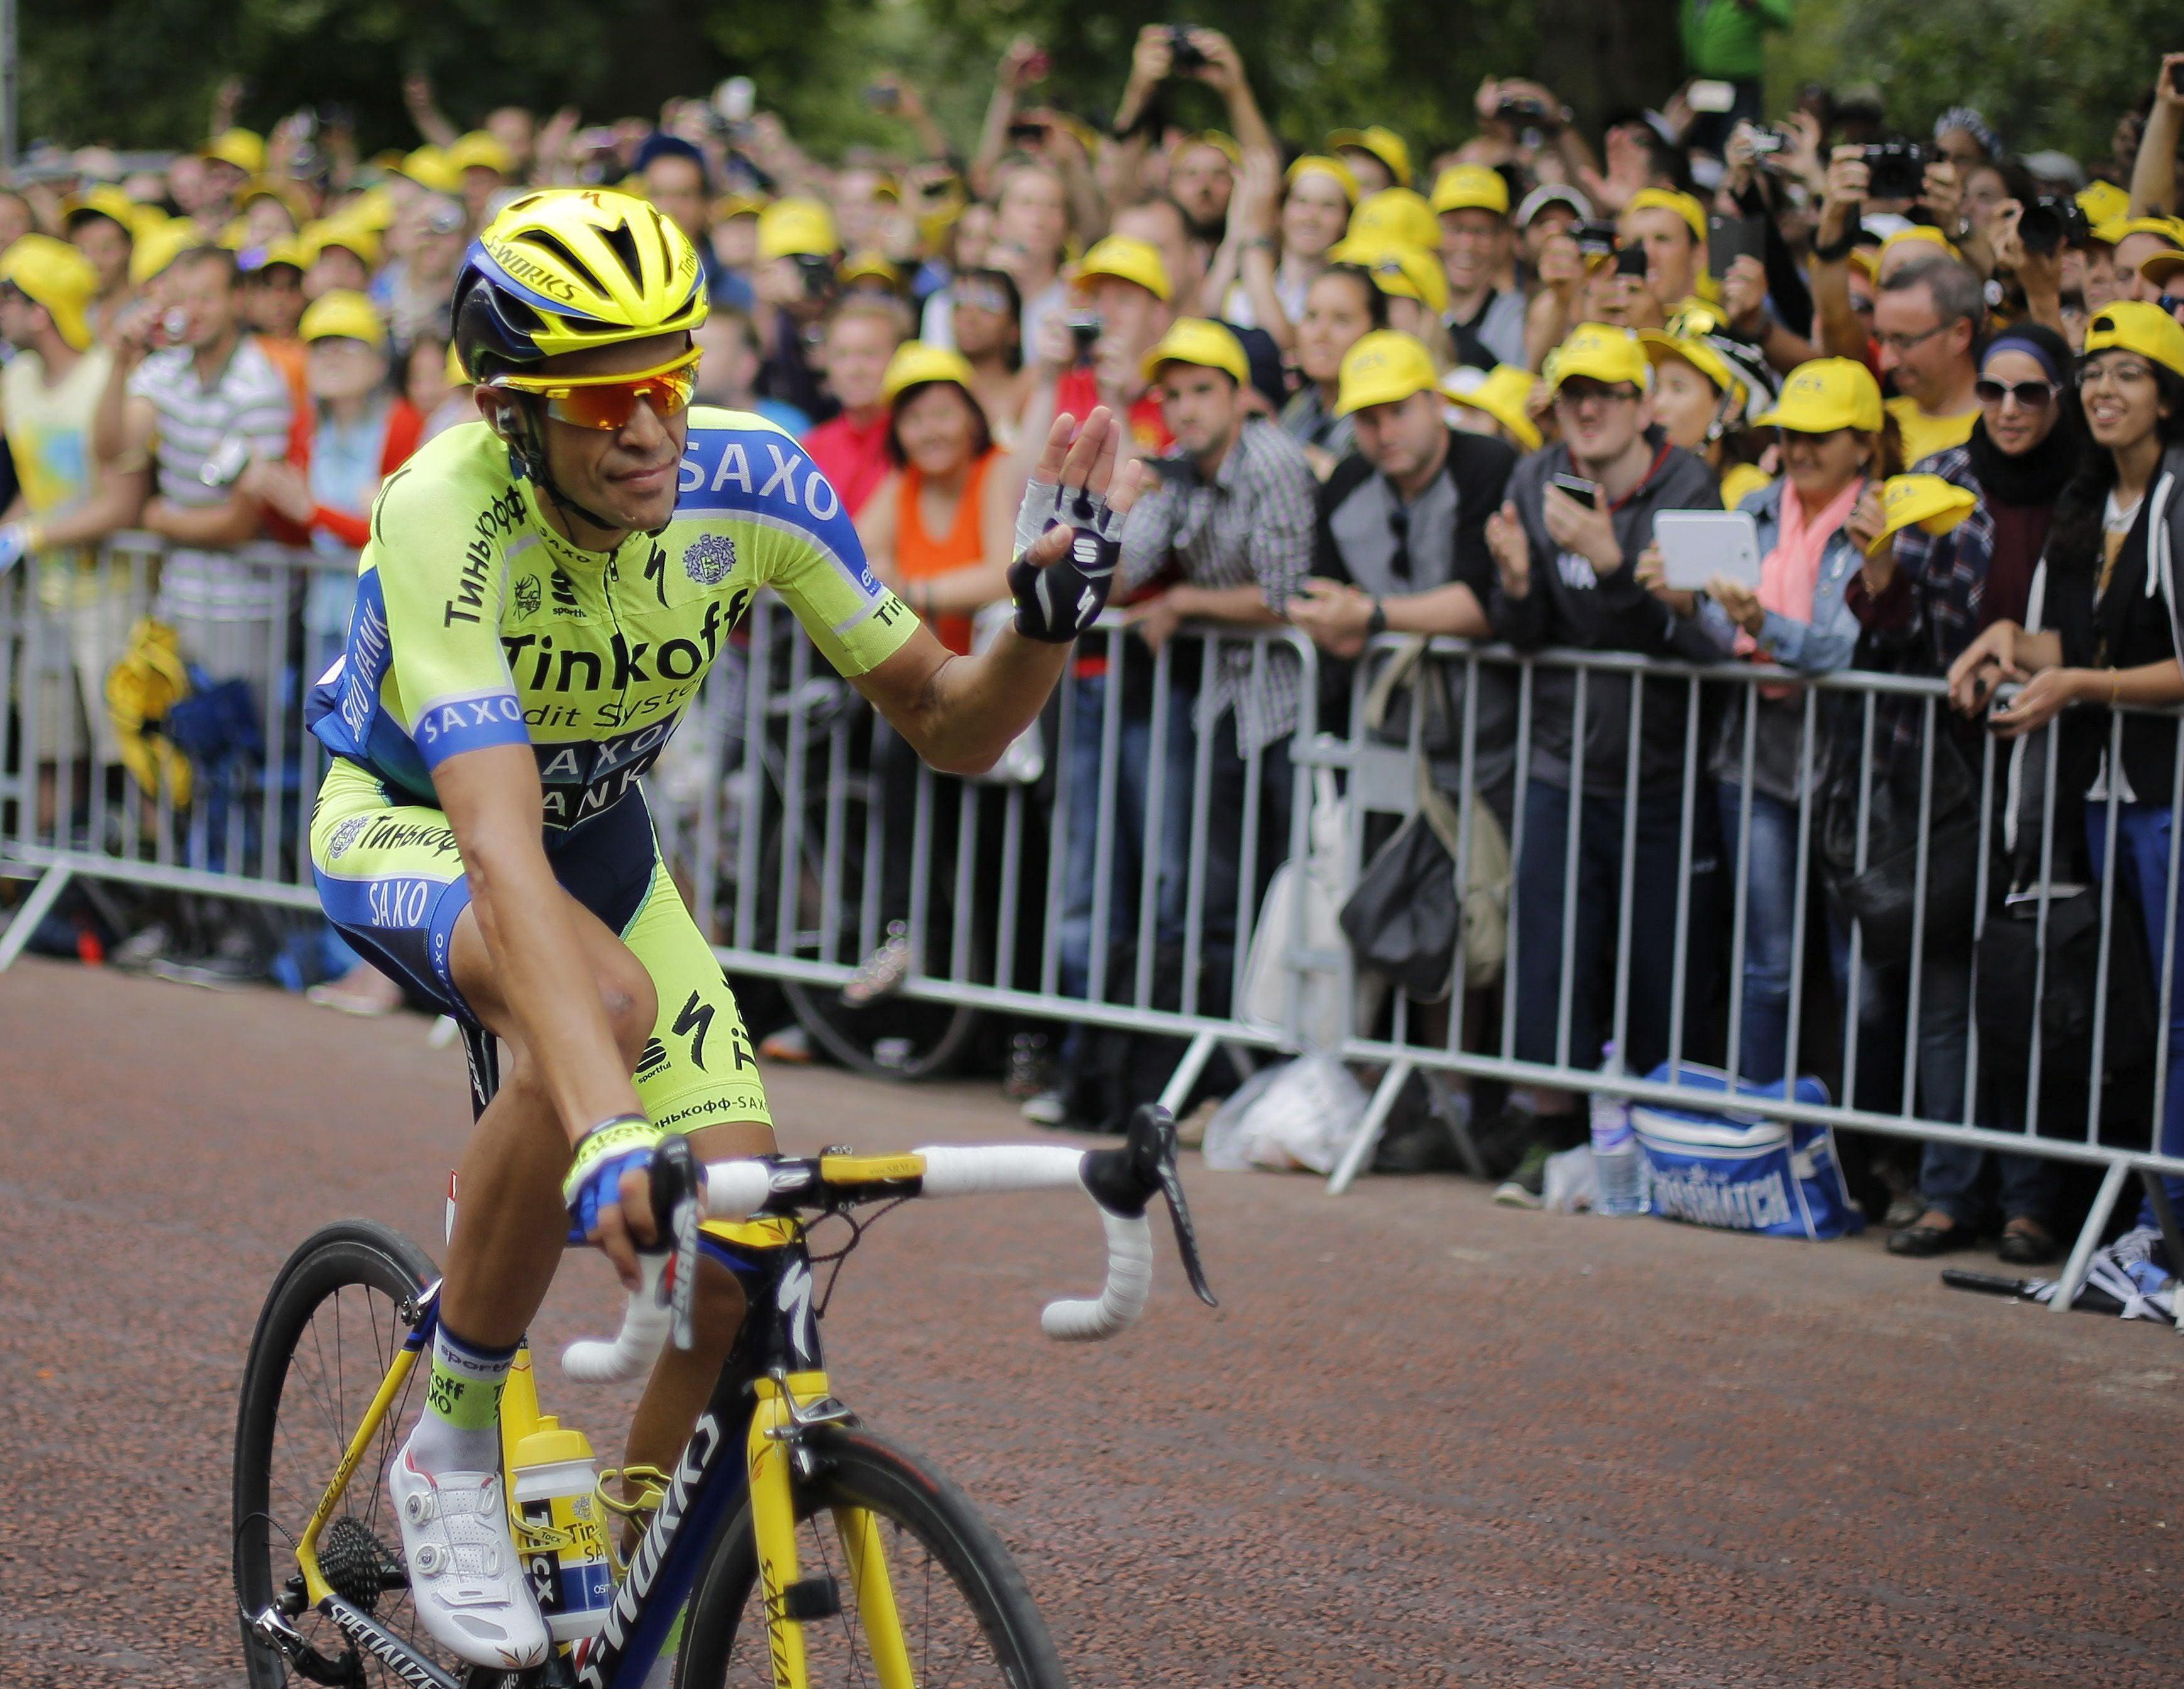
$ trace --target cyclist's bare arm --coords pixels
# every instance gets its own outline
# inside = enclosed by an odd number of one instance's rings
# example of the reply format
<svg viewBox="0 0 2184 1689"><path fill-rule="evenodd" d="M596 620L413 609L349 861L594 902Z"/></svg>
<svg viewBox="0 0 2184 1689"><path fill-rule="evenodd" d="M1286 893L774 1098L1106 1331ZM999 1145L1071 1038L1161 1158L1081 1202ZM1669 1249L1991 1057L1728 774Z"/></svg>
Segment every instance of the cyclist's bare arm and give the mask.
<svg viewBox="0 0 2184 1689"><path fill-rule="evenodd" d="M1070 657L1072 645L1027 638L1010 627L983 652L972 657L952 654L922 625L901 649L853 683L929 765L943 772L971 775L986 772L1043 707ZM1134 460L1115 473L1119 426L1106 410L1095 410L1079 432L1067 415L1056 418L1031 480L1033 488L1088 489L1104 497L1117 517L1125 515L1141 491L1146 471ZM1026 560L1042 570L1063 560L1072 545L1072 529L1062 526L1047 532L1025 554Z"/></svg>
<svg viewBox="0 0 2184 1689"><path fill-rule="evenodd" d="M434 771L434 788L454 832L471 889L471 906L455 927L452 964L457 984L482 1014L506 1017L510 1023L488 1028L520 1044L570 1145L601 1121L644 1112L616 1028L617 1020L642 1037L653 1021L652 986L642 967L556 883L543 844L543 794L534 757L528 744L475 748L450 757ZM600 1211L598 1240L627 1286L640 1282L633 1241L650 1244L655 1234L641 1174L626 1180L630 1200Z"/></svg>

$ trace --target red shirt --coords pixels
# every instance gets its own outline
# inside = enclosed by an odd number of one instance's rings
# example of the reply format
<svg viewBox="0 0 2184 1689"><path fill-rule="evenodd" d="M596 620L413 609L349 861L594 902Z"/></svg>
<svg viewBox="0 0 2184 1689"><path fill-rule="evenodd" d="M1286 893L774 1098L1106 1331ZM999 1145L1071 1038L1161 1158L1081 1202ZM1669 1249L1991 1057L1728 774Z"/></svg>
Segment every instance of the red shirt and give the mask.
<svg viewBox="0 0 2184 1689"><path fill-rule="evenodd" d="M1128 406L1127 418L1134 438L1141 450L1156 453L1166 451L1174 442L1167 428L1160 405L1151 388ZM1078 365L1065 372L1056 382L1056 414L1068 413L1081 423L1102 400L1091 370Z"/></svg>
<svg viewBox="0 0 2184 1689"><path fill-rule="evenodd" d="M869 423L859 424L846 412L809 431L801 443L806 453L825 474L854 519L892 467L886 453L889 414L882 409Z"/></svg>

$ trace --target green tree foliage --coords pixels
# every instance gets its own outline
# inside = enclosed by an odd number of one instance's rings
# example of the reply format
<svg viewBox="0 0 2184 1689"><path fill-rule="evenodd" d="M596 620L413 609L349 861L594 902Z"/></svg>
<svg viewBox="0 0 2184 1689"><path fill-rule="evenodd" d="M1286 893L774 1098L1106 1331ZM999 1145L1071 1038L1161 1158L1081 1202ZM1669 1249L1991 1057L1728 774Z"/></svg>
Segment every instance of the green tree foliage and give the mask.
<svg viewBox="0 0 2184 1689"><path fill-rule="evenodd" d="M1800 81L1814 79L1839 87L1864 82L1880 87L1892 120L1909 131L1925 131L1935 116L1953 104L1969 104L1981 110L2014 151L2059 148L2089 163L2107 158L2117 118L2149 92L2162 51L2184 47L2184 13L2169 0L1800 0L1797 24L1789 44L1770 61L1771 81L1784 101Z"/></svg>

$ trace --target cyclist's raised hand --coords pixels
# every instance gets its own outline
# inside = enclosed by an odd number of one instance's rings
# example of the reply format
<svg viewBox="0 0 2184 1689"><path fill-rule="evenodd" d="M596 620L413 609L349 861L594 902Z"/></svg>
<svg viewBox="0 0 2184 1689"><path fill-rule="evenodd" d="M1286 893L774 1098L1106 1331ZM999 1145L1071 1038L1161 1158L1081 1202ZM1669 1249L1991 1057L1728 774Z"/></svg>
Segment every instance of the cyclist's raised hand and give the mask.
<svg viewBox="0 0 2184 1689"><path fill-rule="evenodd" d="M1015 536L1016 557L1008 571L1018 634L1047 643L1067 643L1088 629L1104 607L1119 555L1122 520L1145 488L1148 471L1134 458L1116 472L1123 430L1112 412L1103 406L1095 408L1080 431L1067 412L1056 417L1019 508Z"/></svg>

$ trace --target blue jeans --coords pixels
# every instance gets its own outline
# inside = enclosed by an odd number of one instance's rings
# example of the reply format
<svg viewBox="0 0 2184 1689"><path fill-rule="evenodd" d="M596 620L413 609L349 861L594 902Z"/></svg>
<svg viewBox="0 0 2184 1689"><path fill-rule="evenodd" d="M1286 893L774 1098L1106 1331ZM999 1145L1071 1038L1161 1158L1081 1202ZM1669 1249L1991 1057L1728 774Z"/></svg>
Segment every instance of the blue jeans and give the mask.
<svg viewBox="0 0 2184 1689"><path fill-rule="evenodd" d="M2180 973L2184 967L2184 898L2179 900L2179 933L2164 934L2174 812L2167 805L2124 803L2118 807L2117 863L2122 884L2136 899L2143 918L2156 992L2166 955L2175 952ZM2167 1095L2163 1103L2157 1147L2164 1156L2184 1156L2184 989L2172 989L2170 1022L2167 1029ZM2086 806L2086 830L2093 871L2098 878L2106 860L2107 805L2103 800L2089 800ZM2184 1207L2184 1179L2170 1174L2163 1179L2171 1206ZM2151 1201L2142 1202L2137 1224L2148 1228L2155 1224Z"/></svg>
<svg viewBox="0 0 2184 1689"><path fill-rule="evenodd" d="M1580 817L1575 910L1564 909L1564 875L1572 797L1568 789L1529 778L1524 786L1523 848L1516 866L1517 1015L1514 1044L1518 1060L1551 1065L1557 1062L1562 995L1569 992L1568 1065L1587 1069L1598 1063L1608 1028L1601 1017L1618 928L1625 807L1623 797L1585 796ZM1637 805L1624 1066L1630 1073L1646 1075L1669 1056L1679 881L1683 878L1680 790L1642 793ZM1684 1012L1686 1045L1708 1022L1713 998L1719 867L1714 807L1702 790L1695 805ZM1563 974L1563 932L1566 912L1573 922L1570 976Z"/></svg>
<svg viewBox="0 0 2184 1689"><path fill-rule="evenodd" d="M1745 878L1746 896L1741 1026L1736 1063L1739 1078L1767 1084L1783 1078L1786 1062L1797 900L1798 807L1755 791L1751 795L1749 861L1739 858L1744 791L1739 785L1724 782L1718 789L1724 861ZM1736 878L1725 888L1724 917L1734 921Z"/></svg>

